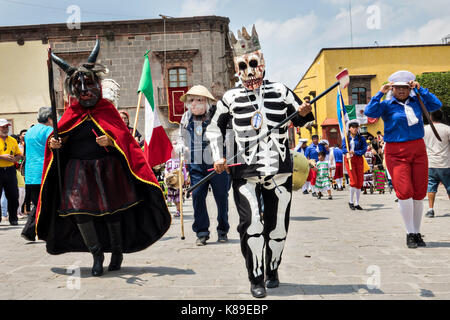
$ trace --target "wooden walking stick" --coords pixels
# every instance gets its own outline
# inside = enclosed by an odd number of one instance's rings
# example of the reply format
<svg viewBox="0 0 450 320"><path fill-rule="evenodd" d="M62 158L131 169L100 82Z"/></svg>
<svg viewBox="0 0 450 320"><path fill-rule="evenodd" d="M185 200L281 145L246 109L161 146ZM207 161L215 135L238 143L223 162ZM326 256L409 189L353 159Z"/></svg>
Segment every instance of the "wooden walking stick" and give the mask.
<svg viewBox="0 0 450 320"><path fill-rule="evenodd" d="M185 240L184 231L183 209L183 193L184 195L183 188L184 177L183 172L183 165L184 159L183 152L180 153L180 158L179 177L179 193L180 211L181 231L181 240Z"/></svg>
<svg viewBox="0 0 450 320"><path fill-rule="evenodd" d="M435 127L425 106L417 89L418 88L413 88L414 92L415 92L422 110L422 112L428 121L431 128L434 134L439 141L442 142L442 140Z"/></svg>

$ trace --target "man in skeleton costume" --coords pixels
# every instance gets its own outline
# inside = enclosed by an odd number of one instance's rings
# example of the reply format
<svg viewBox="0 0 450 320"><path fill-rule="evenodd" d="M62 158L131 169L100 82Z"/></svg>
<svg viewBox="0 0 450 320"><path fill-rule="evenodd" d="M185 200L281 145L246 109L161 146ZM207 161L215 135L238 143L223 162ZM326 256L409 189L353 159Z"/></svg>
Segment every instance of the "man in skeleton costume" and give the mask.
<svg viewBox="0 0 450 320"><path fill-rule="evenodd" d="M279 285L278 275L277 271L280 263L288 228L291 197L293 167L288 144L287 124L263 139L258 140L260 136L295 112L300 114L292 120L294 125L301 126L313 119L310 105L302 102L292 91L282 84L264 80L265 63L261 52L257 33L253 25L251 37L243 27L238 33L238 39L230 32L231 45L233 49L235 68L243 85L227 91L217 104L217 108L207 129L206 135L210 142L216 172L229 171L222 149L226 128L229 122L235 143L234 150L244 148L253 141L259 141L256 145L245 152L238 160L242 165L231 168L235 203L240 217L238 229L241 241L241 251L246 261L252 296L259 298L266 297L266 287L273 288ZM264 205L264 220L261 213L262 201ZM266 282L264 282L264 270L266 270Z"/></svg>
<svg viewBox="0 0 450 320"><path fill-rule="evenodd" d="M100 74L105 72L105 68L95 63L100 49L100 44L98 40L87 62L78 67L73 67L53 54L52 60L66 72L65 88L71 96L71 104L58 122L59 141L50 135L45 153L42 183L36 213L36 229L39 239L46 241L47 252L51 254L59 254L67 252L92 252L94 263L91 271L93 276L101 276L103 272L104 251L112 253L108 271L120 270L124 254L143 250L159 239L169 229L171 218L162 191L137 142L133 138L114 105L102 97ZM57 148L62 171L58 172L53 150ZM58 177L59 173L62 181L62 195L59 188Z"/></svg>

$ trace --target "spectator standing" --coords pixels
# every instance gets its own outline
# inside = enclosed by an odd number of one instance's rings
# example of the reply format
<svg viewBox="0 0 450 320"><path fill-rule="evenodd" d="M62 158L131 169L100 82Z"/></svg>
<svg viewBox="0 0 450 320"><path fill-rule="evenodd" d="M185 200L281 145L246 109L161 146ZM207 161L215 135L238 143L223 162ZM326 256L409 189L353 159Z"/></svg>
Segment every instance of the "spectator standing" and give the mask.
<svg viewBox="0 0 450 320"><path fill-rule="evenodd" d="M8 202L8 209L9 221L11 225L18 225L18 221L17 212L19 204L19 196L16 171L14 163L17 162L23 158L16 140L9 135L9 127L12 125L5 119L0 119L0 192L4 190L6 198Z"/></svg>
<svg viewBox="0 0 450 320"><path fill-rule="evenodd" d="M25 226L22 231L22 237L29 241L35 241L35 217L41 184L42 175L45 151L47 140L53 129L53 123L51 117L51 107L41 107L38 111L38 124L37 124L30 128L25 136L26 153L25 164L25 183L29 193L30 199L33 205L33 209L29 215Z"/></svg>
<svg viewBox="0 0 450 320"><path fill-rule="evenodd" d="M431 129L430 125L425 126L425 132L424 139L427 151L428 159L428 184L427 191L428 195L429 209L425 216L430 218L434 217L434 203L439 183L442 183L445 187L450 200L450 128L448 125L441 123L443 115L439 109L431 113L431 119L442 140L442 143L436 138Z"/></svg>

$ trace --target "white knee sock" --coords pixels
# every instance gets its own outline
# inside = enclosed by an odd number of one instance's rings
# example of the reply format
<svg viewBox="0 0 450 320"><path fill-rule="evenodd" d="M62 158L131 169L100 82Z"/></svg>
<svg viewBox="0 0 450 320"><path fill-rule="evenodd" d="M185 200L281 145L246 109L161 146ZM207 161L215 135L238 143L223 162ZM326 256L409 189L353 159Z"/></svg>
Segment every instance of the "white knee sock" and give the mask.
<svg viewBox="0 0 450 320"><path fill-rule="evenodd" d="M423 211L423 201L421 200L413 200L413 213L414 229L414 233L420 233L420 229Z"/></svg>
<svg viewBox="0 0 450 320"><path fill-rule="evenodd" d="M354 199L355 191L356 189L352 187L350 187L350 199L349 203L353 204L354 203Z"/></svg>
<svg viewBox="0 0 450 320"><path fill-rule="evenodd" d="M411 199L401 200L399 198L398 202L400 209L401 214L408 234L411 233L415 233L414 226L414 205L412 197Z"/></svg>
<svg viewBox="0 0 450 320"><path fill-rule="evenodd" d="M361 189L353 188L355 189L356 197L355 206L359 205L359 202L361 193Z"/></svg>
<svg viewBox="0 0 450 320"><path fill-rule="evenodd" d="M342 188L342 178L338 178L337 180L336 178L336 181L338 188Z"/></svg>
<svg viewBox="0 0 450 320"><path fill-rule="evenodd" d="M302 188L302 190L303 192L308 189L308 188L310 184L310 182L308 181L306 181Z"/></svg>

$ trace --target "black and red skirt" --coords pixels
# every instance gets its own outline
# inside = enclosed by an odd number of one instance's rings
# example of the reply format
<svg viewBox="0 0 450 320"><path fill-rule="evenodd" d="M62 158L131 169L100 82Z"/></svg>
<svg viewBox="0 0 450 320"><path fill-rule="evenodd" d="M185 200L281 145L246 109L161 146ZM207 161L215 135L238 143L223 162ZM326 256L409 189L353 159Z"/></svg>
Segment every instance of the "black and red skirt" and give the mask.
<svg viewBox="0 0 450 320"><path fill-rule="evenodd" d="M113 155L108 155L98 159L81 160L83 159L69 159L65 169L63 184L63 193L59 213L60 216L66 216L80 214L95 216L102 216L122 211L127 209L139 203L139 201L131 175L127 169L117 156Z"/></svg>

